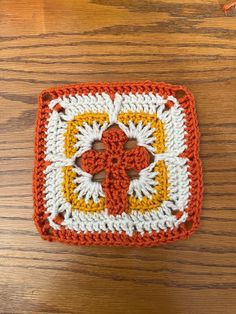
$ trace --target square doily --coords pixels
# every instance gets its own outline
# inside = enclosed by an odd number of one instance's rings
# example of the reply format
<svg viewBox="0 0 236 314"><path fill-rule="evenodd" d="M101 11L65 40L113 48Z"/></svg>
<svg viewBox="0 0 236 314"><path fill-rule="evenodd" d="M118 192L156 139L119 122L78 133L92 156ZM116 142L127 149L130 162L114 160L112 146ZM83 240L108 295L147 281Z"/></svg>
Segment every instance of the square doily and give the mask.
<svg viewBox="0 0 236 314"><path fill-rule="evenodd" d="M199 131L195 113L194 98L185 87L147 81L139 83L97 83L72 85L44 90L39 97L39 107L36 125L35 146L34 193L34 220L41 235L44 239L82 245L121 245L152 246L186 238L198 227L202 197L202 187L201 164L199 158ZM126 145L129 140L135 140L135 146L130 148ZM101 182L95 176L104 171L104 176ZM98 150L93 143L100 142L103 148ZM129 176L130 171L135 171L136 177Z"/></svg>

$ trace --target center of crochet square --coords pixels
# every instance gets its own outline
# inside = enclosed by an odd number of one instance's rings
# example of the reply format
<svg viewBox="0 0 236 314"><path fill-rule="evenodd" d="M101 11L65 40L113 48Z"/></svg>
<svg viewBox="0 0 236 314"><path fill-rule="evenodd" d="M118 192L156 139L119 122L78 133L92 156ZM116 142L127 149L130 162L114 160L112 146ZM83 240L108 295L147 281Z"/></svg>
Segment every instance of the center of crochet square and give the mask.
<svg viewBox="0 0 236 314"><path fill-rule="evenodd" d="M162 160L155 161L155 155L164 153L165 149L165 140L163 123L158 119L155 114L150 114L143 111L137 112L133 112L129 110L127 113L122 112L117 114L116 123L109 123L109 114L103 113L94 113L78 114L68 122L65 113L61 114L61 120L65 119L64 148L66 157L72 161L72 165L63 167L64 178L63 187L64 195L66 199L72 206L72 210L88 212L100 212L106 209L108 210L108 214L117 215L124 213L129 213L133 210L143 212L151 210L160 206L163 201L168 200L168 193L167 170L165 162ZM105 176L101 183L93 179L95 175L104 170ZM126 142L131 139L135 140L136 144L132 149L126 149ZM103 144L103 150L97 150L93 147L94 142ZM130 180L129 173L134 170L138 174L137 178Z"/></svg>
<svg viewBox="0 0 236 314"><path fill-rule="evenodd" d="M101 140L104 145L105 149L103 152L91 149L82 154L81 159L81 169L89 174L94 175L104 170L105 170L105 179L102 183L102 189L105 195L105 203L109 213L114 215L121 214L124 212L128 212L129 207L127 194L130 183L130 179L126 172L128 170L135 170L139 172L148 166L150 162L149 154L146 148L141 146L138 146L130 150L125 150L124 146L128 139L124 131L118 128L114 128L103 132ZM89 181L87 189L90 190L93 184Z"/></svg>

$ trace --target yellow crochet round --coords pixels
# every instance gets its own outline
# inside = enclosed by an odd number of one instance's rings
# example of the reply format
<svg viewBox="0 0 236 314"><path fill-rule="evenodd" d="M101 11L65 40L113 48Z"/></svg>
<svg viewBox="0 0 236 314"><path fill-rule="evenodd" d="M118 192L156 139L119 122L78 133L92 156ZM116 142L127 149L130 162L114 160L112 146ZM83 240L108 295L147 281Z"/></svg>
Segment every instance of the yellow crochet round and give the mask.
<svg viewBox="0 0 236 314"><path fill-rule="evenodd" d="M129 196L128 201L129 199L129 206L130 210L137 210L141 212L144 212L148 210L152 210L155 209L161 205L163 201L169 200L168 199L168 194L167 169L164 161L158 161L156 165L155 166L154 171L157 172L157 176L155 180L156 180L157 184L155 188L156 192L149 200L149 198L145 196L141 199L136 198L138 197Z"/></svg>
<svg viewBox="0 0 236 314"><path fill-rule="evenodd" d="M155 209L161 205L163 201L168 200L168 179L167 168L164 161L160 161L155 164L154 170L157 174L156 179L157 184L155 188L156 192L150 199L145 196L141 199L131 196L128 197L129 205L129 210L136 210L143 212ZM97 203L90 199L87 204L83 198L78 199L78 194L73 191L77 188L74 182L76 175L72 166L68 166L63 168L63 175L64 177L62 189L66 200L71 204L73 210L77 210L87 212L98 212L105 209L105 198L101 197ZM118 116L118 121L126 125L131 121L135 124L137 124L141 121L146 126L149 122L154 131L153 135L155 139L154 143L152 144L155 150L155 153L163 153L165 150L165 136L163 123L157 118L155 114L151 114L143 112L136 113L132 112L120 113ZM65 134L65 154L67 158L71 158L76 152L76 148L74 147L77 141L76 135L78 134L77 126L82 126L84 122L92 125L94 121L101 125L109 121L109 116L105 113L86 113L84 114L78 114L74 120L68 122Z"/></svg>
<svg viewBox="0 0 236 314"><path fill-rule="evenodd" d="M77 128L78 126L82 126L85 122L90 125L92 125L94 121L102 125L103 124L109 121L109 119L108 114L104 113L86 113L84 114L78 114L73 120L68 122L67 124L67 128L65 134L65 144L64 146L65 150L65 154L67 158L71 158L76 152L76 148L74 147L75 143L76 145L77 139L75 135L79 133Z"/></svg>
<svg viewBox="0 0 236 314"><path fill-rule="evenodd" d="M63 190L65 199L71 204L72 208L72 210L87 211L94 212L103 210L105 207L105 199L102 197L100 198L98 203L96 203L92 200L88 200L87 204L83 198L79 199L78 198L78 194L73 191L76 189L76 184L75 186L74 179L76 178L76 174L77 173L73 172L73 167L71 166L66 166L68 167L63 167L64 180L63 185Z"/></svg>
<svg viewBox="0 0 236 314"><path fill-rule="evenodd" d="M165 143L164 126L161 120L157 119L156 114L151 114L143 112L143 111L136 113L130 111L126 113L120 113L118 116L118 121L126 125L129 125L129 121L131 121L135 124L137 124L142 121L143 125L147 125L149 122L151 126L155 130L153 135L155 139L153 146L155 149L155 153L157 154L164 153L165 149Z"/></svg>

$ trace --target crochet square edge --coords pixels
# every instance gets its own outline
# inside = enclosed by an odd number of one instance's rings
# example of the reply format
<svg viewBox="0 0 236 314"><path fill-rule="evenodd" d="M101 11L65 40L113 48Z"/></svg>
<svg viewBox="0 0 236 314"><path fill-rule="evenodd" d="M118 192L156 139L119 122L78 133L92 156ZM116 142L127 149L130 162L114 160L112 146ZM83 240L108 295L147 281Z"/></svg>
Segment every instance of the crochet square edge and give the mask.
<svg viewBox="0 0 236 314"><path fill-rule="evenodd" d="M143 82L105 83L83 83L51 88L42 91L38 98L38 109L36 121L35 136L35 156L33 178L33 188L34 210L33 220L42 238L51 241L57 241L71 244L84 245L128 246L155 246L175 241L179 239L186 239L198 228L200 220L200 213L202 202L202 173L201 162L199 158L199 144L200 134L196 114L195 104L193 96L186 87L175 85L147 81ZM150 235L145 233L143 236L137 234L130 236L124 233L114 234L111 232L93 233L77 233L73 231L65 229L61 231L52 231L47 221L47 216L44 198L44 187L45 179L44 170L47 164L45 160L45 139L46 125L50 110L48 106L51 100L61 96L65 96L86 93L105 92L111 95L117 92L131 93L146 93L153 91L164 97L173 96L177 98L180 105L185 111L185 117L188 136L186 138L187 145L192 147L192 155L189 159L189 166L191 169L191 195L187 210L189 216L186 222L179 225L179 227L172 230L158 232L154 232Z"/></svg>

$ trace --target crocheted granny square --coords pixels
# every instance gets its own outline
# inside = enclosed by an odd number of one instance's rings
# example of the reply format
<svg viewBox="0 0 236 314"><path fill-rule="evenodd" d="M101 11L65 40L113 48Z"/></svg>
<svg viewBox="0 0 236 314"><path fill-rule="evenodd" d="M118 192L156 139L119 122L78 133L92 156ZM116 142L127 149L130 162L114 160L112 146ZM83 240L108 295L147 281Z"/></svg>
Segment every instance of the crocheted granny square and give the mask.
<svg viewBox="0 0 236 314"><path fill-rule="evenodd" d="M37 121L35 143L34 198L35 209L34 218L37 228L44 239L84 245L126 245L151 246L186 238L198 227L202 195L202 185L201 166L198 154L199 146L199 132L196 119L193 97L185 87L151 82L139 83L82 84L44 90L39 97L39 107ZM135 140L137 144L132 148L127 147L127 143L130 139ZM105 175L102 181L96 180L96 175L103 171ZM94 142L101 142L103 149L96 149ZM131 177L129 171L136 171L137 177Z"/></svg>

